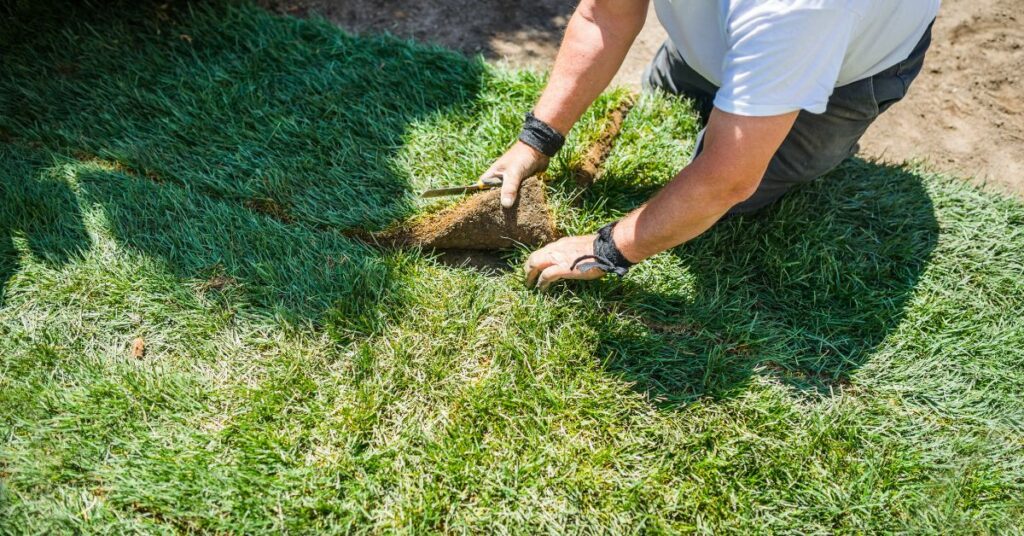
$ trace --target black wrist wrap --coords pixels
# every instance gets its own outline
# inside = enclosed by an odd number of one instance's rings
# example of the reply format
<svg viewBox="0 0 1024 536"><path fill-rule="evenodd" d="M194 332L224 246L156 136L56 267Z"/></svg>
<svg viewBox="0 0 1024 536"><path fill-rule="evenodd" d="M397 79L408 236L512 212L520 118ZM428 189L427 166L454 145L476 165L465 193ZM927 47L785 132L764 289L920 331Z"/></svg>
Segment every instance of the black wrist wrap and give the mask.
<svg viewBox="0 0 1024 536"><path fill-rule="evenodd" d="M526 112L525 119L523 127L518 139L536 150L549 157L553 157L561 148L565 142L565 138L556 130L546 123L534 116L531 112Z"/></svg>
<svg viewBox="0 0 1024 536"><path fill-rule="evenodd" d="M627 259L616 246L612 238L612 231L617 221L600 228L594 241L594 254L582 256L574 261L571 269L578 268L583 274L593 268L597 268L607 273L612 273L620 277L625 276L634 264Z"/></svg>

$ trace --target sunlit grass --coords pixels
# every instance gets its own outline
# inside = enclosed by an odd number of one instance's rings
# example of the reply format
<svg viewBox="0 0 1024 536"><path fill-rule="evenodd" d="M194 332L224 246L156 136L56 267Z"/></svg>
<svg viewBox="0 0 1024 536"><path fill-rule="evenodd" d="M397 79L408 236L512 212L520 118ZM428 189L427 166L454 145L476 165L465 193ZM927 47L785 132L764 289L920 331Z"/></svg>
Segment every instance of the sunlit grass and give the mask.
<svg viewBox="0 0 1024 536"><path fill-rule="evenodd" d="M277 18L251 7L49 10L35 4L0 22L0 287L0 533L93 532L613 532L1010 532L1024 515L1024 320L1024 204L921 169L853 161L759 216L725 221L702 238L643 264L624 280L564 286L545 296L523 288L518 271L496 275L446 267L420 251L379 251L343 237L344 228L376 228L432 207L415 200L417 189L474 178L508 142L543 81L534 74L501 71L455 54L387 38L352 38L322 22ZM586 232L639 204L685 162L696 126L685 101L645 95L630 114L598 184L581 195L567 179L571 166L621 94L608 94L586 120L551 172L551 196L565 232ZM138 336L147 342L141 359L129 350Z"/></svg>

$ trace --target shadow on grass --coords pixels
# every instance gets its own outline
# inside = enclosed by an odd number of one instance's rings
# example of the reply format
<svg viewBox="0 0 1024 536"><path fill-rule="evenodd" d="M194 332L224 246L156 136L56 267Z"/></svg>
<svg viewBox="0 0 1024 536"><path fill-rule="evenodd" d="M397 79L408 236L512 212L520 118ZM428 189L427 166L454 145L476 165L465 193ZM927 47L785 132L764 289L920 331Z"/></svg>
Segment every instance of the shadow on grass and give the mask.
<svg viewBox="0 0 1024 536"><path fill-rule="evenodd" d="M409 123L471 103L480 88L483 65L456 53L384 37L357 38L342 33L325 22L276 17L255 7L106 2L83 8L38 3L32 9L16 10L2 24L5 48L0 125L16 137L118 163L146 177L178 184L198 193L240 202L277 218L338 227L380 228L413 212L408 178L394 164Z"/></svg>
<svg viewBox="0 0 1024 536"><path fill-rule="evenodd" d="M899 325L907 305L937 243L938 229L932 203L919 177L903 168L877 164L855 159L762 214L724 221L698 239L673 251L668 261L686 268L676 288L623 284L620 306L634 322L614 322L600 328L604 334L600 351L608 367L663 404L671 406L706 396L721 397L740 392L754 376L771 377L804 393L830 394L842 388L856 369L868 360L881 342Z"/></svg>
<svg viewBox="0 0 1024 536"><path fill-rule="evenodd" d="M484 65L456 53L385 37L351 37L324 22L278 17L257 8L233 5L102 2L87 5L41 2L0 9L0 46L5 50L0 74L0 128L15 146L41 148L37 153L58 155L77 181L81 202L102 207L118 242L162 261L175 275L209 281L205 288L238 295L251 306L317 321L326 310L348 327L357 328L382 310L393 310L407 254L384 254L347 239L335 230L381 228L414 212L410 183L394 162L410 123L471 104L480 89ZM77 209L61 210L64 220L80 219ZM4 276L14 269L4 259Z"/></svg>
<svg viewBox="0 0 1024 536"><path fill-rule="evenodd" d="M51 266L60 266L72 260L91 247L91 240L85 230L77 198L66 181L59 177L46 175L43 171L53 162L44 160L38 154L31 155L0 144L0 307L4 304L8 281L20 267L20 254L14 241L23 239L31 255Z"/></svg>
<svg viewBox="0 0 1024 536"><path fill-rule="evenodd" d="M401 253L385 255L323 228L379 228L411 212L410 184L394 163L408 125L433 114L469 106L481 89L482 65L457 54L388 38L353 38L324 23L276 17L254 8L196 6L187 9L155 4L104 3L83 8L39 3L24 11L10 11L0 24L5 60L0 69L0 127L15 143L36 142L69 160L83 202L101 207L118 242L161 261L176 275L202 281L204 289L242 307L316 321L324 316L345 332L372 332L383 316L399 314L408 257ZM675 289L666 287L661 276L648 285L627 280L616 303L636 321L597 326L603 338L600 351L610 368L667 402L730 394L757 374L770 374L795 387L825 392L844 382L896 325L935 244L937 228L930 201L918 178L905 170L853 160L814 187L794 195L764 215L728 221L674 253L669 260L686 268ZM61 242L34 239L41 257L60 261L84 237L75 200L59 192L38 192L60 216ZM653 191L622 186L617 199L643 200ZM16 224L34 232L21 216L7 218L7 237ZM631 185L630 177L605 177L604 184ZM5 254L2 276L12 274L11 254Z"/></svg>

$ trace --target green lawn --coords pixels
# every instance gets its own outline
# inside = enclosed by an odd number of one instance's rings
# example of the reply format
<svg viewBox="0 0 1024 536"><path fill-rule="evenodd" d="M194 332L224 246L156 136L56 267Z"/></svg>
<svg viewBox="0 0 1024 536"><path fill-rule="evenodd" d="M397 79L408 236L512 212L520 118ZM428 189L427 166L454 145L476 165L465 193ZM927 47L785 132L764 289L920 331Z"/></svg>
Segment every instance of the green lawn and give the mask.
<svg viewBox="0 0 1024 536"><path fill-rule="evenodd" d="M518 270L495 274L441 265L428 251L379 251L345 237L346 229L375 230L444 205L416 200L416 190L475 178L503 150L544 81L538 75L501 70L447 51L384 37L351 37L323 22L274 17L256 8L23 2L0 13L0 533L649 532L1015 532L1024 519L1024 203L915 167L894 167L854 160L761 215L724 221L702 238L641 265L625 279L562 286L545 295L525 289ZM585 193L572 188L571 170L623 94L613 91L590 112L551 171L550 195L564 232L588 232L639 204L686 161L697 126L686 102L646 94L630 114L599 181ZM136 337L146 340L144 357L131 356ZM527 252L508 253L514 266Z"/></svg>

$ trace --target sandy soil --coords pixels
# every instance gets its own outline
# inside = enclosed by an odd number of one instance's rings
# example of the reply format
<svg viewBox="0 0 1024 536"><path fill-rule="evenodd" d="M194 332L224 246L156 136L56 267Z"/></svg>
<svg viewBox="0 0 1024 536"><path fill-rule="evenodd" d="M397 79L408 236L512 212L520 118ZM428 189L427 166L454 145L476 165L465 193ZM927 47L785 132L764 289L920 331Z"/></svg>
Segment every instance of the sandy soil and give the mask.
<svg viewBox="0 0 1024 536"><path fill-rule="evenodd" d="M862 143L862 154L891 161L924 158L935 167L992 184L998 188L1024 194L1024 80L1024 3L1020 0L946 0L934 30L934 40L923 72L904 101L891 109L871 128ZM264 4L279 11L300 15L318 13L352 32L386 32L423 41L438 43L471 54L479 53L492 60L503 60L512 65L545 69L553 59L562 30L573 10L574 0L530 0L519 2L492 0L263 0ZM614 83L637 87L644 67L666 35L651 11L648 21Z"/></svg>
<svg viewBox="0 0 1024 536"><path fill-rule="evenodd" d="M936 167L992 184L998 188L1024 194L1024 73L1024 3L1020 0L946 0L934 29L934 40L925 62L925 67L906 99L892 108L872 126L862 143L862 153L898 161L910 158L924 158Z"/></svg>

